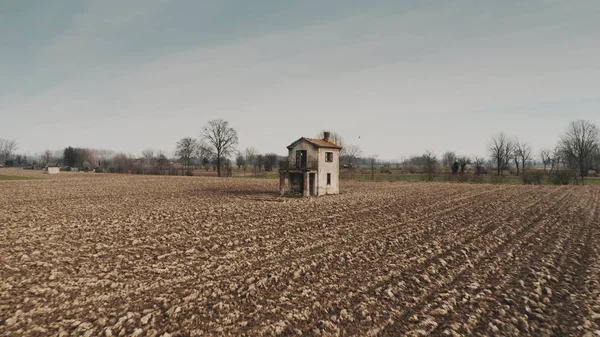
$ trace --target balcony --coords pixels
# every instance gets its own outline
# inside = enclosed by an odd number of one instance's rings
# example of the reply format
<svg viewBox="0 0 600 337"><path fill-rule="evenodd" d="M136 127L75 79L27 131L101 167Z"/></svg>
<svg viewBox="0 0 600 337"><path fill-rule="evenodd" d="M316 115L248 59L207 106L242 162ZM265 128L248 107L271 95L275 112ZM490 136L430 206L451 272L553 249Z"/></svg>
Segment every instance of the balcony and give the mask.
<svg viewBox="0 0 600 337"><path fill-rule="evenodd" d="M279 164L279 169L284 170L316 170L318 167L318 161L308 161L304 162L296 161L280 161Z"/></svg>

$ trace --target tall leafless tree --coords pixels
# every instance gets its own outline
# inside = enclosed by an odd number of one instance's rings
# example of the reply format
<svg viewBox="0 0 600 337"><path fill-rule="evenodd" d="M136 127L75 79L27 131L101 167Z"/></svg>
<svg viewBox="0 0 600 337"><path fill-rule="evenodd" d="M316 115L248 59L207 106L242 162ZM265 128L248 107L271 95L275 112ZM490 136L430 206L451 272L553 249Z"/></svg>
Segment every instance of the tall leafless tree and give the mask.
<svg viewBox="0 0 600 337"><path fill-rule="evenodd" d="M244 150L244 164L243 168L244 172L245 173L248 167L253 167L256 163L257 155L258 151L254 148L253 147L249 147Z"/></svg>
<svg viewBox="0 0 600 337"><path fill-rule="evenodd" d="M193 138L189 137L185 137L178 141L176 146L176 150L175 154L180 160L182 164L182 170L186 170L189 168L191 160L193 159L195 154L197 150L197 141Z"/></svg>
<svg viewBox="0 0 600 337"><path fill-rule="evenodd" d="M462 176L464 173L465 169L467 165L471 163L471 161L469 157L465 156L461 156L456 159L456 160L459 165L460 173Z"/></svg>
<svg viewBox="0 0 600 337"><path fill-rule="evenodd" d="M277 154L273 153L268 153L264 155L264 165L265 171L273 171L274 167L278 164L278 160L279 156Z"/></svg>
<svg viewBox="0 0 600 337"><path fill-rule="evenodd" d="M577 121L571 122L565 134L561 137L560 146L561 150L568 159L574 163L579 171L583 183L587 168L585 165L599 146L600 141L599 140L600 131L596 125L590 122L583 120L579 120Z"/></svg>
<svg viewBox="0 0 600 337"><path fill-rule="evenodd" d="M375 168L377 161L378 156L376 153L368 158L368 160L371 170L371 176L372 180L375 180Z"/></svg>
<svg viewBox="0 0 600 337"><path fill-rule="evenodd" d="M223 158L233 153L238 142L238 136L236 130L231 127L227 121L221 119L209 121L203 130L203 136L211 146L217 162L217 173L220 178L221 176L221 162Z"/></svg>
<svg viewBox="0 0 600 337"><path fill-rule="evenodd" d="M552 158L552 154L550 149L545 149L547 148L540 150L540 158L542 162L544 167L544 171L548 170L547 169L547 166L550 165Z"/></svg>
<svg viewBox="0 0 600 337"><path fill-rule="evenodd" d="M525 169L528 162L531 158L532 151L531 146L527 143L519 140L515 140L513 144L513 152L515 156L517 162L521 162L522 175L525 176Z"/></svg>
<svg viewBox="0 0 600 337"><path fill-rule="evenodd" d="M161 174L165 174L165 173L169 168L170 164L168 159L166 155L161 151L159 151L156 155L156 163L157 167Z"/></svg>
<svg viewBox="0 0 600 337"><path fill-rule="evenodd" d="M152 162L155 158L155 151L152 149L147 149L143 151L142 152L142 157L144 160L145 164L150 165L152 164Z"/></svg>
<svg viewBox="0 0 600 337"><path fill-rule="evenodd" d="M480 157L475 157L473 161L473 165L475 166L475 173L476 175L480 175L483 173L484 167L484 162L485 162L484 158Z"/></svg>
<svg viewBox="0 0 600 337"><path fill-rule="evenodd" d="M3 164L5 160L10 160L10 158L14 152L17 148L17 144L16 141L12 140L4 139L0 138L0 164Z"/></svg>
<svg viewBox="0 0 600 337"><path fill-rule="evenodd" d="M434 175L437 169L438 162L437 158L433 152L429 150L427 150L423 156L423 170L426 175L426 176L429 181L433 181Z"/></svg>
<svg viewBox="0 0 600 337"><path fill-rule="evenodd" d="M132 160L127 155L123 153L120 153L115 155L112 159L112 166L118 174L119 173L130 173L130 172L132 168Z"/></svg>
<svg viewBox="0 0 600 337"><path fill-rule="evenodd" d="M42 153L42 157L43 165L45 166L49 164L52 159L52 152L49 150L45 150L43 154Z"/></svg>
<svg viewBox="0 0 600 337"><path fill-rule="evenodd" d="M354 160L361 156L362 155L362 151L358 146L354 145L346 145L344 148L344 156L342 157L347 163L349 167L351 167Z"/></svg>
<svg viewBox="0 0 600 337"><path fill-rule="evenodd" d="M516 170L516 175L519 176L520 176L520 156L513 147L513 153L512 151L511 157L515 164Z"/></svg>
<svg viewBox="0 0 600 337"><path fill-rule="evenodd" d="M238 151L237 153L236 151L236 165L240 170L244 165L245 167L245 160L244 156L242 152Z"/></svg>
<svg viewBox="0 0 600 337"><path fill-rule="evenodd" d="M195 152L195 156L200 164L200 166L204 166L204 162L209 160L209 158L211 154L210 146L202 140L198 140Z"/></svg>
<svg viewBox="0 0 600 337"><path fill-rule="evenodd" d="M503 133L500 133L494 136L488 146L488 153L491 159L497 166L497 174L499 175L503 174L504 169L508 166L510 160L513 147L512 141Z"/></svg>
<svg viewBox="0 0 600 337"><path fill-rule="evenodd" d="M99 150L95 150L95 155L97 159L97 165L103 170L107 170L110 165L111 158L114 157L115 153L111 150L97 149Z"/></svg>
<svg viewBox="0 0 600 337"><path fill-rule="evenodd" d="M142 150L142 154L143 166L144 174L146 174L150 171L153 170L155 165L156 159L155 151L152 149L147 149L143 151Z"/></svg>
<svg viewBox="0 0 600 337"><path fill-rule="evenodd" d="M452 167L456 161L457 157L456 153L451 151L447 151L447 152L443 154L442 159L442 163L443 167L449 169L447 170L452 171Z"/></svg>
<svg viewBox="0 0 600 337"><path fill-rule="evenodd" d="M560 146L556 146L553 151L552 151L550 164L551 166L550 170L551 172L558 169L562 160L563 155Z"/></svg>

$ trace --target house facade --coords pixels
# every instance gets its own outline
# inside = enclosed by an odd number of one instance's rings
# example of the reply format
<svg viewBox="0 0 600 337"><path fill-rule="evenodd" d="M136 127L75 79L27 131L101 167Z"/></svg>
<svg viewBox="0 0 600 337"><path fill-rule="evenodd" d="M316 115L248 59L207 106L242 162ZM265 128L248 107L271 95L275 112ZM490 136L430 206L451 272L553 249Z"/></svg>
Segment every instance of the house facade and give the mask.
<svg viewBox="0 0 600 337"><path fill-rule="evenodd" d="M329 133L325 131L323 139L301 138L291 144L287 147L289 151L287 161L280 163L279 176L280 174L280 192L283 196L286 192L297 192L302 194L307 197L312 195L316 196L330 194L339 194L339 154L341 147L329 141Z"/></svg>

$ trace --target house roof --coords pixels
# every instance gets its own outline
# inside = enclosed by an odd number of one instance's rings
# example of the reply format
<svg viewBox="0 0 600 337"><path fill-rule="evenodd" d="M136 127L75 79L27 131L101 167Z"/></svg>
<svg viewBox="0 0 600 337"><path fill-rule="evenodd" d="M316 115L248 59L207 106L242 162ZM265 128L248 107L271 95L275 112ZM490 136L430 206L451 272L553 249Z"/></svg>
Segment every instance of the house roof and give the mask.
<svg viewBox="0 0 600 337"><path fill-rule="evenodd" d="M323 139L317 139L302 137L288 146L287 148L289 149L296 145L298 142L305 141L309 142L309 143L318 148L324 148L341 149L341 147L336 144L332 143L333 142L326 141Z"/></svg>

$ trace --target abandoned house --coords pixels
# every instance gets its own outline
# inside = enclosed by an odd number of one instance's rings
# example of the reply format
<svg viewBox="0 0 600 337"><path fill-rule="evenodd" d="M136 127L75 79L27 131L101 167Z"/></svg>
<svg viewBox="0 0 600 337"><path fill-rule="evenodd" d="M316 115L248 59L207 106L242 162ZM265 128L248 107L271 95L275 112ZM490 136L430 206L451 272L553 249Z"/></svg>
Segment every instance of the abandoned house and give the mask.
<svg viewBox="0 0 600 337"><path fill-rule="evenodd" d="M280 193L283 195L286 191L301 193L307 197L311 195L317 196L322 195L339 193L339 152L342 148L330 141L330 132L324 132L324 139L300 138L287 147L289 151L287 161L281 162L279 166L280 184Z"/></svg>
<svg viewBox="0 0 600 337"><path fill-rule="evenodd" d="M47 164L44 170L45 170L45 173L50 174L58 174L60 171L60 165L58 164L53 163L51 164Z"/></svg>

